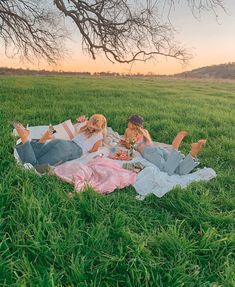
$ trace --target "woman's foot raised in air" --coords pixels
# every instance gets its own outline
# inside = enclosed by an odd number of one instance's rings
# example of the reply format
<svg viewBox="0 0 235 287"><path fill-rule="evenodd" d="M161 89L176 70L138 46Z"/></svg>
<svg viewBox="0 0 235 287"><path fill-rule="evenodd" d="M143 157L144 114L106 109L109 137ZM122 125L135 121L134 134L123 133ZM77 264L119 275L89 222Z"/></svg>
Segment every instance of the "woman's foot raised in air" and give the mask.
<svg viewBox="0 0 235 287"><path fill-rule="evenodd" d="M191 148L191 152L190 152L192 156L192 157L196 157L199 152L202 148L202 147L207 141L206 139L202 139L197 142L195 143L192 143Z"/></svg>
<svg viewBox="0 0 235 287"><path fill-rule="evenodd" d="M15 122L14 121L13 125L17 132L19 136L20 137L23 144L26 143L29 139L29 137L30 131L24 127L21 123Z"/></svg>
<svg viewBox="0 0 235 287"><path fill-rule="evenodd" d="M177 150L178 150L181 143L184 138L185 137L189 134L188 133L187 131L180 131L176 136L173 141L172 143L172 147Z"/></svg>
<svg viewBox="0 0 235 287"><path fill-rule="evenodd" d="M46 131L42 136L39 141L40 143L44 143L48 140L52 139L53 137L53 133L54 135L55 131L53 127L53 126L50 125Z"/></svg>

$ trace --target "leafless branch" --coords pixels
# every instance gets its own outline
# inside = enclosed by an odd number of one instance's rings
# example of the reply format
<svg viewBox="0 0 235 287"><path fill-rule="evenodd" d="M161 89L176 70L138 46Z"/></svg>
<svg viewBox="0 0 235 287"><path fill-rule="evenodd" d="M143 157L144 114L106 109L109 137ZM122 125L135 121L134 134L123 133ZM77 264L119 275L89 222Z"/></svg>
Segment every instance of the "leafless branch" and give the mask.
<svg viewBox="0 0 235 287"><path fill-rule="evenodd" d="M45 1L33 0L29 0L25 1L21 0L0 0L0 36L5 46L5 52L11 55L16 54L29 60L35 57L39 59L43 58L50 63L54 63L63 55L63 41L65 37L64 29L62 29L61 22L63 19L49 9L41 4Z"/></svg>
<svg viewBox="0 0 235 287"><path fill-rule="evenodd" d="M163 56L175 58L183 62L187 62L191 56L186 50L174 41L174 28L168 20L164 22L160 15L160 2L165 2L169 9L181 0L161 0L163 1L151 0L89 0L85 1L79 0L53 0L56 7L67 17L73 20L82 36L83 49L87 50L95 60L98 51L102 51L111 62L130 63L134 61L145 61L156 56ZM215 11L217 7L223 8L223 1L217 0L187 0L189 6L192 11L197 10L206 9Z"/></svg>
<svg viewBox="0 0 235 287"><path fill-rule="evenodd" d="M169 20L164 20L161 14L161 7L168 7L169 14L171 9L182 0L52 0L48 6L48 1L42 0L0 0L0 36L3 40L7 51L9 46L13 46L16 54L20 54L24 57L30 59L32 55L45 59L49 62L56 62L63 54L62 44L65 37L65 33L60 24L63 20L62 17L67 17L73 21L82 37L82 47L95 59L99 52L103 52L108 59L113 62L126 63L130 63L134 61L145 61L153 57L162 56L174 58L184 63L190 59L190 56L185 49L174 40L175 30ZM196 11L208 10L216 13L218 8L224 9L224 0L186 0L190 9L193 13Z"/></svg>

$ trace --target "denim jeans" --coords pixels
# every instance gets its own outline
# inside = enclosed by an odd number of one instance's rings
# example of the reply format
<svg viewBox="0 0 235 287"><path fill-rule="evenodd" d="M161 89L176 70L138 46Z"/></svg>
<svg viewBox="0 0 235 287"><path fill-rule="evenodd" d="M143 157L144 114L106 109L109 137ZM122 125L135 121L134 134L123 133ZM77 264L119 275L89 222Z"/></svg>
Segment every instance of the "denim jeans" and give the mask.
<svg viewBox="0 0 235 287"><path fill-rule="evenodd" d="M47 143L40 143L37 141L28 141L23 144L17 144L16 149L20 158L23 163L29 163L34 166L44 164L55 165L61 163L81 157L82 153L82 148L78 145L72 141L66 140L57 139L51 141Z"/></svg>
<svg viewBox="0 0 235 287"><path fill-rule="evenodd" d="M152 163L157 166L160 170L160 171L164 171L170 175L176 174L183 175L190 173L199 163L196 158L195 160L189 153L186 157L183 154L176 150L172 149L173 150L168 150L154 146L146 145L141 154L144 158Z"/></svg>

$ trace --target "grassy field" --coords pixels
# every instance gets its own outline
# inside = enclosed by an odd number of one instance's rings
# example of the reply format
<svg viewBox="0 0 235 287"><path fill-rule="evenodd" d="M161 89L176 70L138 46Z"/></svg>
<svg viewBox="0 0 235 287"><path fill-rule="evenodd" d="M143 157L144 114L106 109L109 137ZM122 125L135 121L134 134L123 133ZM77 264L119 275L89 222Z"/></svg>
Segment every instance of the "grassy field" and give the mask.
<svg viewBox="0 0 235 287"><path fill-rule="evenodd" d="M226 83L166 80L58 77L38 77L0 77L0 252L0 286L49 286L108 287L113 286L133 287L190 286L204 287L235 286L235 198L234 194L235 188L234 174L235 160L235 83ZM177 188L160 199L152 195L140 202L135 199L136 194L133 188L118 190L107 196L101 196L89 190L70 199L66 194L74 189L54 177L39 177L32 172L24 170L15 163L12 153L15 141L11 133L13 119L30 125L55 124L70 118L74 121L79 114L90 115L94 113L103 113L108 119L109 126L123 134L128 116L132 114L140 114L145 118L146 126L155 140L169 143L180 129L188 130L190 134L186 139L181 149L185 152L189 150L191 142L203 138L208 138L208 143L200 154L201 165L214 168L218 175L216 179L209 182L194 183L186 189Z"/></svg>

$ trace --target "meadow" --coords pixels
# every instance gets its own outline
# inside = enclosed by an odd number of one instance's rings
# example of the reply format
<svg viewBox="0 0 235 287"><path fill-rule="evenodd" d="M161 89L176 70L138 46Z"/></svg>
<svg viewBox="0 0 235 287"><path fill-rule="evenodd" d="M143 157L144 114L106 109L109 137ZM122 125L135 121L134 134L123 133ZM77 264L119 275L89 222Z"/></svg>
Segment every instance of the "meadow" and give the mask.
<svg viewBox="0 0 235 287"><path fill-rule="evenodd" d="M0 77L0 286L31 286L126 287L176 287L180 286L193 287L230 287L235 286L235 172L235 83L228 83L208 81L194 81L145 79L45 76L35 76L21 77ZM31 125L56 124L70 118L74 123L78 115L84 114L89 116L95 113L102 113L107 117L109 125L122 134L127 124L127 117L132 114L141 114L145 120L145 126L156 141L170 143L179 130L186 130L190 132L181 148L186 153L190 148L190 143L201 138L208 138L208 143L200 154L201 167L205 166L213 168L219 176L209 182L194 183L185 189L176 188L161 198L150 195L142 201L136 200L135 190L131 187L116 191L107 196L102 196L89 189L70 198L66 194L74 191L73 187L52 176L39 177L34 172L25 170L16 164L13 155L15 139L12 135L12 121L16 120Z"/></svg>

